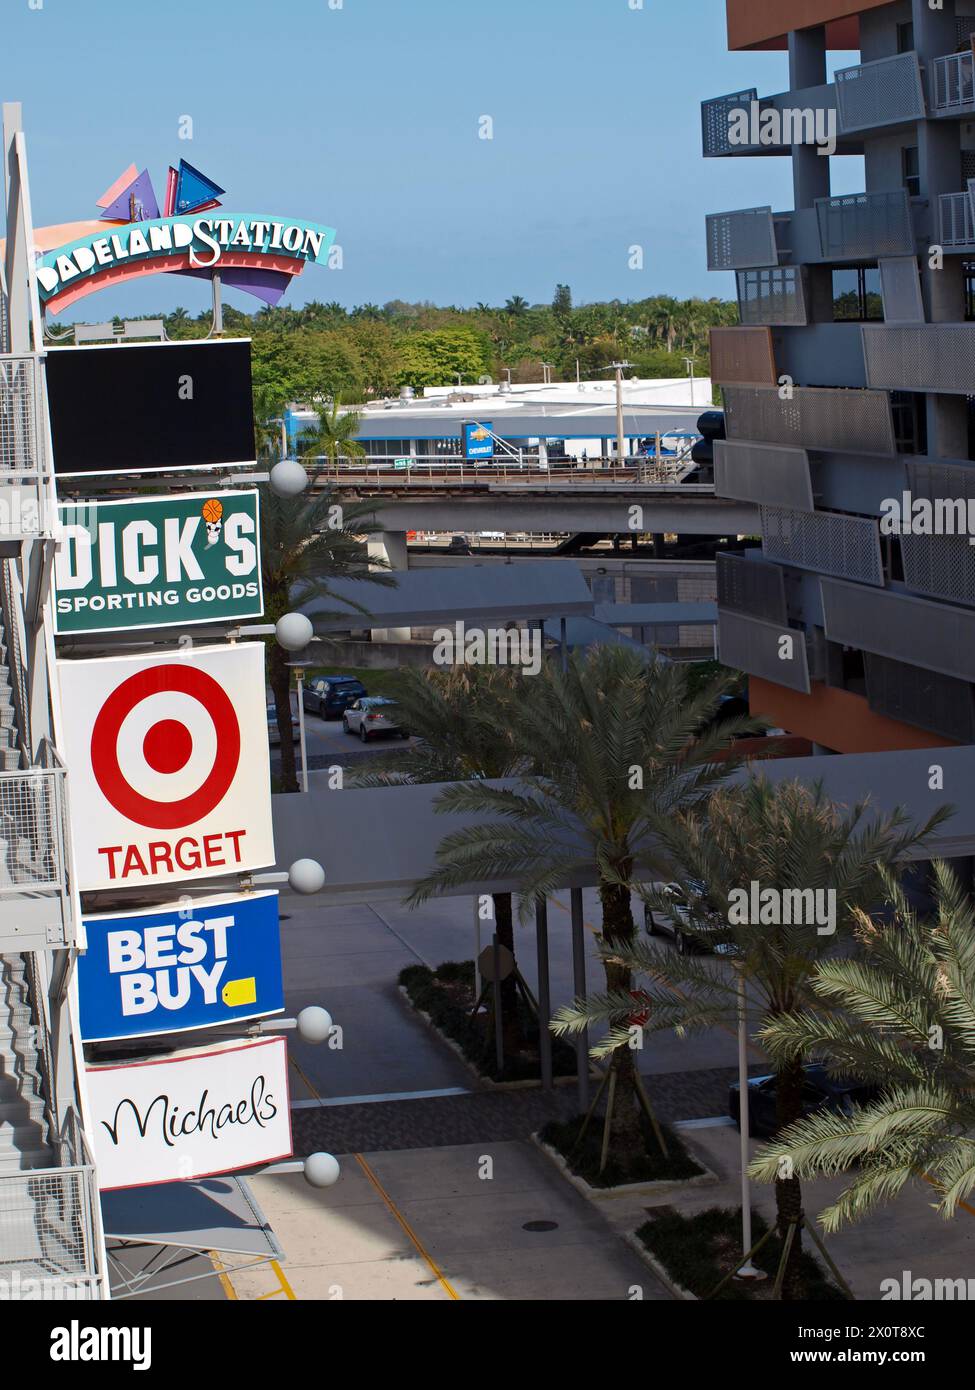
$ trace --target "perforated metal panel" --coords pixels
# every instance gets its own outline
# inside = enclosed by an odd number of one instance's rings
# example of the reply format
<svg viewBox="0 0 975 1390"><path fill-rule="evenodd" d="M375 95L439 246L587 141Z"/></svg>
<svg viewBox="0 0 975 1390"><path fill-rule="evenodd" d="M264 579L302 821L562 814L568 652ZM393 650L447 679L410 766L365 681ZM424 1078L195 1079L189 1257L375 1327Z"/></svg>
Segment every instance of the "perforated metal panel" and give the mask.
<svg viewBox="0 0 975 1390"><path fill-rule="evenodd" d="M927 536L908 534L900 536L905 585L912 591L946 600L975 606L975 550L966 535L941 535Z"/></svg>
<svg viewBox="0 0 975 1390"><path fill-rule="evenodd" d="M942 247L975 245L975 223L971 200L968 193L941 194L939 200L940 240Z"/></svg>
<svg viewBox="0 0 975 1390"><path fill-rule="evenodd" d="M743 383L775 386L778 381L771 332L768 327L729 327L710 329L710 355L712 380L719 383Z"/></svg>
<svg viewBox="0 0 975 1390"><path fill-rule="evenodd" d="M706 219L708 255L708 269L716 271L775 266L779 261L771 206L708 215Z"/></svg>
<svg viewBox="0 0 975 1390"><path fill-rule="evenodd" d="M926 113L923 84L917 54L911 52L839 70L835 74L839 116L839 131L845 133L922 119Z"/></svg>
<svg viewBox="0 0 975 1390"><path fill-rule="evenodd" d="M961 743L975 742L975 704L971 685L965 681L869 653L864 656L869 707L877 713L900 720Z"/></svg>
<svg viewBox="0 0 975 1390"><path fill-rule="evenodd" d="M770 505L775 505L812 512L815 505L807 450L732 441L715 441L714 450L715 489L718 496Z"/></svg>
<svg viewBox="0 0 975 1390"><path fill-rule="evenodd" d="M925 323L925 313L918 264L914 257L881 259L879 263L884 314L886 323Z"/></svg>
<svg viewBox="0 0 975 1390"><path fill-rule="evenodd" d="M966 501L975 501L975 463L949 463L942 460L923 458L908 459L906 466L908 488L913 497L928 500L934 503L947 499L962 499Z"/></svg>
<svg viewBox="0 0 975 1390"><path fill-rule="evenodd" d="M822 256L829 260L851 260L914 255L915 241L907 192L901 189L889 192L863 193L815 200L818 220Z"/></svg>
<svg viewBox="0 0 975 1390"><path fill-rule="evenodd" d="M724 665L803 693L811 693L804 632L728 611L720 611L719 616L719 659Z"/></svg>
<svg viewBox="0 0 975 1390"><path fill-rule="evenodd" d="M808 307L805 277L800 267L768 267L737 272L737 284L740 320L744 325L803 326L808 323Z"/></svg>
<svg viewBox="0 0 975 1390"><path fill-rule="evenodd" d="M783 629L787 624L787 609L783 571L779 566L754 559L721 553L717 554L717 600L720 608L780 625Z"/></svg>
<svg viewBox="0 0 975 1390"><path fill-rule="evenodd" d="M975 324L932 324L913 327L864 326L862 330L867 381L870 387L969 395L975 393Z"/></svg>
<svg viewBox="0 0 975 1390"><path fill-rule="evenodd" d="M821 584L827 638L840 644L969 681L975 680L975 612L904 595L841 582L834 579L822 579Z"/></svg>
<svg viewBox="0 0 975 1390"><path fill-rule="evenodd" d="M757 88L747 90L704 101L702 105L702 129L703 151L705 157L723 156L748 147L732 144L729 138L731 114L740 110L750 111L752 102L758 100Z"/></svg>
<svg viewBox="0 0 975 1390"><path fill-rule="evenodd" d="M799 568L879 586L884 584L878 524L875 520L827 512L805 512L776 507L761 507L763 552L770 559Z"/></svg>
<svg viewBox="0 0 975 1390"><path fill-rule="evenodd" d="M813 449L888 454L897 452L888 393L857 389L795 388L791 400L783 400L776 388L729 386L723 389L727 435L729 439L761 442Z"/></svg>

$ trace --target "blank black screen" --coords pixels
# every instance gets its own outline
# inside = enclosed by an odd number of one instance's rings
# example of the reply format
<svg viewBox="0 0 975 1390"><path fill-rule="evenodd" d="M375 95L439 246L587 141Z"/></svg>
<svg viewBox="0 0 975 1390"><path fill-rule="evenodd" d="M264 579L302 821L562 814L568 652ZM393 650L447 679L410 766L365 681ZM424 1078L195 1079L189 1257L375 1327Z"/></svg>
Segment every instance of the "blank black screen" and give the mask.
<svg viewBox="0 0 975 1390"><path fill-rule="evenodd" d="M255 454L249 342L208 342L204 343L48 350L47 379L56 475L146 471L253 461Z"/></svg>

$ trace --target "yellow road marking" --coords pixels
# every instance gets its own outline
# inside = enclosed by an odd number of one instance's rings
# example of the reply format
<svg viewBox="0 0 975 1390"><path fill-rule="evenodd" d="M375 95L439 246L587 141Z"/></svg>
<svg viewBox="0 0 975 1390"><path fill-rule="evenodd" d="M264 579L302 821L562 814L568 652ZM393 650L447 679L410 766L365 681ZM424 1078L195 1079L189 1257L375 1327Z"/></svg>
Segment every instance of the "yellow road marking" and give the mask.
<svg viewBox="0 0 975 1390"><path fill-rule="evenodd" d="M280 1288L271 1294L262 1296L266 1298L273 1297L282 1292L289 1301L298 1301L293 1289L283 1271L278 1260L275 1259L270 1262L270 1266L274 1271L279 1280Z"/></svg>
<svg viewBox="0 0 975 1390"><path fill-rule="evenodd" d="M217 1252L210 1250L208 1255L226 1296L228 1300L238 1300L238 1295L227 1273L224 1265Z"/></svg>
<svg viewBox="0 0 975 1390"><path fill-rule="evenodd" d="M289 1061L306 1087L311 1097L317 1100L321 1100L321 1096L317 1089L311 1081L306 1075L294 1056L289 1056Z"/></svg>
<svg viewBox="0 0 975 1390"><path fill-rule="evenodd" d="M355 1158L391 1213L451 1299L461 1301L459 1295L448 1281L440 1268L424 1246L410 1225L363 1156L357 1153Z"/></svg>

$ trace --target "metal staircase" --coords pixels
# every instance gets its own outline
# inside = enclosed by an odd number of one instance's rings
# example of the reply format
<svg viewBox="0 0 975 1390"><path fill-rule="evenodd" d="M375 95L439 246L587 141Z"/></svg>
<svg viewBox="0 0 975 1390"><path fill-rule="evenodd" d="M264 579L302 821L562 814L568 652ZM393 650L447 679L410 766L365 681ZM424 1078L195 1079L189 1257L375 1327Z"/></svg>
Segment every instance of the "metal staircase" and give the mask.
<svg viewBox="0 0 975 1390"><path fill-rule="evenodd" d="M53 1166L54 1158L41 1080L41 1064L38 1047L38 1030L32 1016L27 979L28 961L23 955L0 956L0 1174Z"/></svg>

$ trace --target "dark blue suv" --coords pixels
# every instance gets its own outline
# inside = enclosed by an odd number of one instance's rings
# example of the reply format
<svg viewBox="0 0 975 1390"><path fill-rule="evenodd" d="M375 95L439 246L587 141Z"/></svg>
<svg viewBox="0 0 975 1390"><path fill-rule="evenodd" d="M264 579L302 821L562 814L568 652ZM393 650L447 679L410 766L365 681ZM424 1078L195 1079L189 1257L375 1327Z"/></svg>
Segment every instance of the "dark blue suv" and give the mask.
<svg viewBox="0 0 975 1390"><path fill-rule="evenodd" d="M351 704L368 694L364 685L357 679L345 676L334 675L317 677L303 687L303 702L306 712L316 713L325 719L340 719Z"/></svg>

